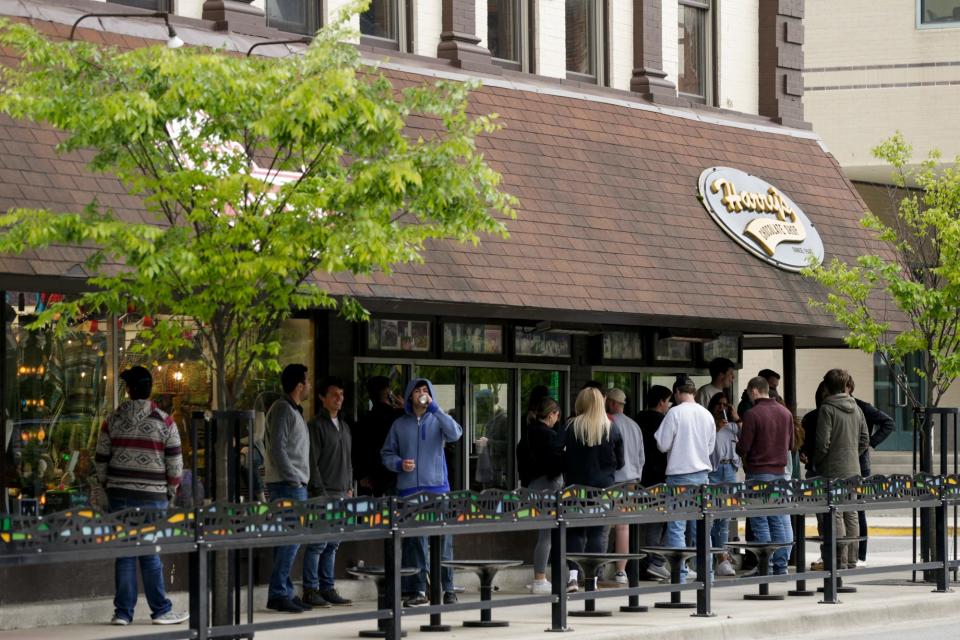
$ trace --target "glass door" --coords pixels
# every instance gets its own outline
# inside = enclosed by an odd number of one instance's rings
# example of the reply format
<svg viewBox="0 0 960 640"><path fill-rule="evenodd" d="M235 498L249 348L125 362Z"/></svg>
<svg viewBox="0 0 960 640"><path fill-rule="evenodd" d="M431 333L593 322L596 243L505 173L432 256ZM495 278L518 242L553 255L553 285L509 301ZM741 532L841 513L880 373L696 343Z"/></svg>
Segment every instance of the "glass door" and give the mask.
<svg viewBox="0 0 960 640"><path fill-rule="evenodd" d="M470 465L469 486L471 490L498 489L513 489L515 485L515 438L514 423L515 392L513 380L514 370L505 368L481 367L471 367L468 372L469 434L468 440Z"/></svg>
<svg viewBox="0 0 960 640"><path fill-rule="evenodd" d="M566 374L563 370L543 369L521 369L519 373L520 387L519 402L520 410L517 423L521 427L526 418L526 409L533 390L541 386L547 388L549 397L553 398L560 406L565 417L569 412L563 409L567 407L566 398ZM517 433L519 439L520 429Z"/></svg>
<svg viewBox="0 0 960 640"><path fill-rule="evenodd" d="M911 451L913 447L913 412L902 390L897 386L893 373L889 367L884 364L879 355L874 356L874 398L876 407L894 418L896 429L887 439L878 446L878 450L895 451ZM923 380L913 372L920 364L918 355L911 355L906 360L906 370L910 372L909 384L914 395L919 398L923 397ZM854 395L863 398L869 392L865 389L861 391L858 386Z"/></svg>
<svg viewBox="0 0 960 640"><path fill-rule="evenodd" d="M413 370L413 378L423 378L428 380L432 383L435 394L435 400L442 410L450 415L466 430L464 421L462 383L465 368L457 366L415 364ZM449 443L445 446L445 452L448 470L448 479L452 490L464 489L464 484L465 470L463 464L466 432L459 442Z"/></svg>

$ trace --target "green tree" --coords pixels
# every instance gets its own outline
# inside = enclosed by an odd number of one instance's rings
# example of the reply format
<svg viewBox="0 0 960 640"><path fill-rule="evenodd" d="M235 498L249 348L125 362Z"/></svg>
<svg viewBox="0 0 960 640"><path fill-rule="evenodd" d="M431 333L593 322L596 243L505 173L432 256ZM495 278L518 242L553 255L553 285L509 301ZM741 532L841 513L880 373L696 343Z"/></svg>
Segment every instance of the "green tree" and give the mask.
<svg viewBox="0 0 960 640"><path fill-rule="evenodd" d="M803 272L825 287L827 294L824 300L811 300L809 304L828 311L849 330L845 340L849 346L879 356L891 369L913 408L936 407L960 372L960 206L960 172L956 167L942 167L940 152L934 151L917 166L911 166L912 148L899 132L872 150L874 156L887 162L894 169L890 197L896 213L892 221L885 221L868 211L861 222L888 250L882 254L864 254L852 265L835 258L829 264L810 267ZM923 397L918 397L907 383L907 356L918 354L920 365L913 371L925 381ZM900 332L891 329L904 323L908 327Z"/></svg>
<svg viewBox="0 0 960 640"><path fill-rule="evenodd" d="M216 381L218 409L233 409L251 373L278 368L278 327L296 310L337 307L347 318L362 319L366 313L354 299L331 297L313 274L389 272L394 264L420 261L425 241L444 238L476 243L483 234L506 235L504 220L514 215L514 199L499 189L500 178L475 147L476 136L495 130L494 116L469 116L467 110L470 83L440 82L397 89L379 73L362 65L345 18L366 4L357 1L342 12L340 21L321 30L303 55L275 59L235 56L197 48L173 50L158 46L124 52L83 42L52 42L24 24L1 24L0 42L20 59L20 66L3 68L0 110L12 117L50 125L65 134L59 150L92 149L91 170L118 177L129 193L141 199L153 220L143 222L126 219L94 200L81 213L17 208L0 217L0 252L18 253L62 243L90 248L86 264L94 290L44 311L37 322L65 325L78 316L96 311L122 313L131 305L144 314L171 317L144 333L144 348L154 355L174 352L188 343L185 327L197 334ZM405 129L413 115L433 124L429 135L412 136Z"/></svg>

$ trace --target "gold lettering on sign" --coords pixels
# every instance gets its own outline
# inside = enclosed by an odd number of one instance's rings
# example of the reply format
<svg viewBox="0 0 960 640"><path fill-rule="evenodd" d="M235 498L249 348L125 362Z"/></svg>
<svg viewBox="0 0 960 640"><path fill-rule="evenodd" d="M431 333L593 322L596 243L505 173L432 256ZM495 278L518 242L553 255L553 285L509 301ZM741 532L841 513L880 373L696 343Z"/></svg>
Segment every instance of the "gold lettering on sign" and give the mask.
<svg viewBox="0 0 960 640"><path fill-rule="evenodd" d="M725 178L718 178L710 184L711 192L715 194L722 191L723 195L721 202L730 213L738 213L746 210L761 213L774 213L779 221L785 221L788 216L792 223L797 223L797 214L775 187L770 186L766 193L748 192L737 192L735 185Z"/></svg>
<svg viewBox="0 0 960 640"><path fill-rule="evenodd" d="M744 234L757 242L767 255L772 257L778 245L783 242L800 243L806 239L806 233L804 227L800 223L781 221L763 218L756 218L748 223L744 229Z"/></svg>

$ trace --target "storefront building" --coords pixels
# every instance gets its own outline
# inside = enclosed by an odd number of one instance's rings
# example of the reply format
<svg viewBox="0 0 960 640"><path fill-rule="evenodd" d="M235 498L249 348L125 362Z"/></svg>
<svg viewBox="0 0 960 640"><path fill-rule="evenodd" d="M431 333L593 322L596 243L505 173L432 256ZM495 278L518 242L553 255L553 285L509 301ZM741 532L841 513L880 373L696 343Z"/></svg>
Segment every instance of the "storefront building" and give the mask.
<svg viewBox="0 0 960 640"><path fill-rule="evenodd" d="M283 362L304 361L314 379L329 374L344 377L355 429L362 429L370 405L364 384L371 376L388 376L399 393L410 378L431 378L441 406L461 422L466 434L448 459L454 488L509 489L516 486L515 447L527 397L534 386L545 384L569 416L577 390L590 379L626 391L629 414L640 410L644 391L654 384L670 386L680 373L706 383L706 363L720 355L742 364L744 347L774 344L785 349L783 394L796 402L795 348L839 345L844 331L828 316L807 304L822 293L796 271L809 259L843 259L878 250L858 223L864 203L818 138L804 123L797 82L802 64L802 1L772 3L671 0L547 1L446 0L434 2L379 2L359 20L361 49L399 85L445 77L483 79L471 100L475 113L498 112L504 129L478 141L489 161L504 175L504 189L521 200L508 239L484 239L477 247L429 243L423 265L399 265L391 276L323 278L333 295L355 295L373 313L370 323L356 326L322 310L290 321L285 328ZM84 501L91 481L91 454L98 426L118 402L117 372L142 363L156 371L156 395L186 434L192 413L210 407L211 376L189 350L145 363L127 355L138 331L155 320L136 314L87 320L64 337L26 328L34 313L84 286L83 255L76 247L54 247L38 254L0 257L2 301L3 510L44 512ZM0 175L0 205L77 209L94 198L130 217L143 212L116 181L87 172L81 154L58 156L55 133L32 124L6 121L0 131L7 152ZM241 52L259 39L310 29L338 3L328 0L301 16L277 0L258 12L256 3L207 2L196 16L197 2L182 2L173 21L187 45L216 41ZM53 587L58 570L44 566L28 575L2 569L0 580L21 579L25 589L5 596L12 602L45 598L91 597L112 592L110 571L92 568L83 586ZM152 3L76 1L70 4L37 2L0 2L0 9L60 38L83 12ZM151 44L162 35L152 21L128 18L87 22L79 34L127 47ZM504 553L504 541L489 538L456 552L463 555ZM247 395L252 409L259 392L276 389L276 380L263 379ZM378 550L346 546L339 555L342 563ZM186 573L177 569L172 588L182 588ZM266 55L288 54L279 47L260 47Z"/></svg>

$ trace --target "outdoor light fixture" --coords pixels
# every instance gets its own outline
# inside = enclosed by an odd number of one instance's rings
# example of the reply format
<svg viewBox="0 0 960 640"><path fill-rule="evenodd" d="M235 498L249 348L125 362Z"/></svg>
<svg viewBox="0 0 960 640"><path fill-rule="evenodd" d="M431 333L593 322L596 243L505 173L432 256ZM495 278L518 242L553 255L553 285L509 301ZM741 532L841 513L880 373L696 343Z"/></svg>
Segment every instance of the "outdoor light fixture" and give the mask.
<svg viewBox="0 0 960 640"><path fill-rule="evenodd" d="M155 12L153 13L88 13L81 16L75 21L70 31L69 40L74 40L75 32L80 22L88 18L93 17L102 18L106 17L119 18L159 18L163 20L168 30L168 39L166 43L167 47L173 49L179 48L184 45L184 41L178 36L176 31L169 21L169 13L163 12Z"/></svg>
<svg viewBox="0 0 960 640"><path fill-rule="evenodd" d="M257 47L268 45L293 44L303 44L308 45L312 42L312 38L305 36L300 38L280 40L273 40L261 41L254 44L247 50L246 56L249 57Z"/></svg>

